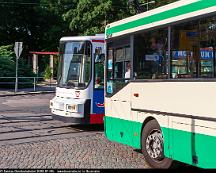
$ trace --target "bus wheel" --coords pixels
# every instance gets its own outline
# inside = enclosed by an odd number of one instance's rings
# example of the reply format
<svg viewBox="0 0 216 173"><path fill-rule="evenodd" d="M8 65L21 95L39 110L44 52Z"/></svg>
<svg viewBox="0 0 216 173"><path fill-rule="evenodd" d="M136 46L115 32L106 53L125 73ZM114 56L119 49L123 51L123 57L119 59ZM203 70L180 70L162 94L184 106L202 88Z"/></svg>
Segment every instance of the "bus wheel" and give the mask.
<svg viewBox="0 0 216 173"><path fill-rule="evenodd" d="M165 168L170 168L172 164L172 160L165 157L164 154L164 143L162 133L159 125L157 121L155 120L150 120L145 126L142 132L142 152L147 162L151 167L156 168L162 168L167 169Z"/></svg>

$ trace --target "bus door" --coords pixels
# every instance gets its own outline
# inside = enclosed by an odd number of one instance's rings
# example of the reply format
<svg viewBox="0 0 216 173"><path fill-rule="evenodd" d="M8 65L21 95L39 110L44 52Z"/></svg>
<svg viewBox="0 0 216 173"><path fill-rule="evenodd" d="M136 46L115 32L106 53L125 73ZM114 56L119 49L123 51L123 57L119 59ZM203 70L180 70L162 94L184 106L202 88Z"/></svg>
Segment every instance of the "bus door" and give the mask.
<svg viewBox="0 0 216 173"><path fill-rule="evenodd" d="M111 127L113 132L113 138L117 140L119 142L132 144L133 138L132 139L133 133L133 124L130 123L132 118L131 113L130 91L130 85L126 86L129 82L131 74L130 71L130 47L127 45L121 45L117 47L114 47L112 52L113 54L112 56L108 55L108 57L112 57L113 65L112 72L113 70L113 78L108 79L112 85L110 103L107 104L112 104L112 108L111 113L114 117L118 117L115 124L119 124ZM125 119L125 121L121 121L121 119Z"/></svg>
<svg viewBox="0 0 216 173"><path fill-rule="evenodd" d="M94 54L93 56L94 60L94 67L93 78L94 82L93 91L93 113L92 117L93 123L103 123L104 109L104 65L105 57L103 48L103 44L99 44L93 48Z"/></svg>

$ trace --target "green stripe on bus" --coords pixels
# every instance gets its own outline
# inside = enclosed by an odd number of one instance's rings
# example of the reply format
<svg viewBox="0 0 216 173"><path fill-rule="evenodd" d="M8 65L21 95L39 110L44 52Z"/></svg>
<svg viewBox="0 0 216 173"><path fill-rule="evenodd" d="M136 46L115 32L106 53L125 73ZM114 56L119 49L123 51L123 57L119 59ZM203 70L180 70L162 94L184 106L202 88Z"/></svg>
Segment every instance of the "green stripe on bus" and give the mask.
<svg viewBox="0 0 216 173"><path fill-rule="evenodd" d="M170 142L169 143L169 151L166 152L165 155L170 158L192 165L197 166L203 168L216 168L216 161L215 157L216 153L216 136L212 136L201 134L188 132L180 130L164 128L162 128L163 133L171 134L169 136L165 136L165 140Z"/></svg>
<svg viewBox="0 0 216 173"><path fill-rule="evenodd" d="M105 133L105 134L109 140L114 141L131 146L132 147L139 149L141 148L140 142L142 123L124 120L118 118L114 118L106 116L104 117ZM138 134L133 134L136 133Z"/></svg>
<svg viewBox="0 0 216 173"><path fill-rule="evenodd" d="M215 148L216 144L216 136L212 136L201 134L196 133L196 134L189 132L161 127L163 135L164 141L164 153L166 157L199 167L206 168L216 168L216 158L215 160L216 150ZM142 123L115 118L104 116L105 134L109 140L113 141L130 146L134 148L141 149L141 137ZM197 164L194 163L197 161Z"/></svg>
<svg viewBox="0 0 216 173"><path fill-rule="evenodd" d="M173 9L163 12L150 16L146 17L136 20L123 24L109 28L107 28L106 33L107 37L108 36L112 34L130 29L141 26L167 19L181 15L187 14L188 13L197 11L202 10L207 8L212 7L216 5L216 0L200 0L200 1Z"/></svg>

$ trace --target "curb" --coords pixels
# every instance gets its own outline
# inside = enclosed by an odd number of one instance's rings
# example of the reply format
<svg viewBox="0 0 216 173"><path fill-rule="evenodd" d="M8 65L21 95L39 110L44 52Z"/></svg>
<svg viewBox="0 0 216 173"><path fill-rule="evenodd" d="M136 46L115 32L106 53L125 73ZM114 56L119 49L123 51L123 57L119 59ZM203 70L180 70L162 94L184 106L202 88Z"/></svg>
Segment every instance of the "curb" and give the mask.
<svg viewBox="0 0 216 173"><path fill-rule="evenodd" d="M16 96L29 95L44 94L55 93L55 91L35 91L37 92L32 92L18 93L7 94L1 95L0 96L1 97Z"/></svg>

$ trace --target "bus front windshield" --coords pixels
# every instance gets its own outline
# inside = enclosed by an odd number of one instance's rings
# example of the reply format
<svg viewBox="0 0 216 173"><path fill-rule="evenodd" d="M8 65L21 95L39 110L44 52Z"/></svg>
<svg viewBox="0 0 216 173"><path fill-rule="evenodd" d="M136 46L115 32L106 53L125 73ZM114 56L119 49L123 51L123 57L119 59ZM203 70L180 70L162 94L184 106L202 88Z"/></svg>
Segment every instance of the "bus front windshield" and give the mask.
<svg viewBox="0 0 216 173"><path fill-rule="evenodd" d="M90 81L91 77L91 43L87 41L72 41L68 42L64 42L60 43L60 60L58 78L58 86L61 87L70 88L83 89L87 87Z"/></svg>

